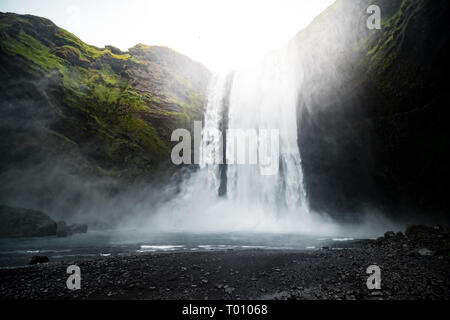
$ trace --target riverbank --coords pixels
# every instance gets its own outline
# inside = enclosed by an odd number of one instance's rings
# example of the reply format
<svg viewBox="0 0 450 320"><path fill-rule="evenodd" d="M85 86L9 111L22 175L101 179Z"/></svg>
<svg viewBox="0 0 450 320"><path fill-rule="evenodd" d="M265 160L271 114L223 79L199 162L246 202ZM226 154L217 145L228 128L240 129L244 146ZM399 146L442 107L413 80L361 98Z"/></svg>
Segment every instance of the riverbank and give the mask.
<svg viewBox="0 0 450 320"><path fill-rule="evenodd" d="M348 299L352 300L381 299L450 299L450 293L450 260L448 252L449 232L421 235L417 231L417 238L387 233L384 237L377 240L359 241L357 246L345 249L323 248L319 250L263 250L259 249L200 252L150 253L138 255L101 257L83 261L69 261L0 270L0 299L201 299ZM77 264L81 269L81 290L72 291L66 288L66 269L71 264ZM370 265L378 265L381 270L381 291L369 291L366 285L368 275L366 271Z"/></svg>

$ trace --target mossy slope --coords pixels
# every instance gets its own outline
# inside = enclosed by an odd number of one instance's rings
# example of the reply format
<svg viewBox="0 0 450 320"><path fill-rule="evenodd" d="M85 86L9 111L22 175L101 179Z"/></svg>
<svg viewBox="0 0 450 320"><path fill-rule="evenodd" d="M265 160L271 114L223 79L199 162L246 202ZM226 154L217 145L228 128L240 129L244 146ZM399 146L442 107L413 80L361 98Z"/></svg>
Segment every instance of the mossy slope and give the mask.
<svg viewBox="0 0 450 320"><path fill-rule="evenodd" d="M210 73L202 65L168 48L137 45L125 53L112 46L100 48L86 44L72 34L58 27L49 20L35 16L0 13L0 182L0 203L41 210L64 220L77 217L78 221L110 226L128 211L130 203L118 199L134 197L138 192L151 197L143 188L160 188L176 169L170 160L171 143L169 138L175 128L191 128L193 120L202 120L204 96Z"/></svg>
<svg viewBox="0 0 450 320"><path fill-rule="evenodd" d="M176 127L190 128L192 120L201 120L205 88L210 74L203 66L168 48L137 45L125 53L114 47L99 48L85 44L79 39L46 19L33 16L0 13L0 64L2 99L0 112L12 122L21 117L23 125L15 128L14 132L5 124L1 128L12 137L21 132L31 138L42 137L41 144L49 132L65 141L70 141L95 168L103 168L96 173L114 172L130 179L154 172L156 168L170 160L170 134ZM10 165L11 150L16 148L5 140L15 140L3 138L2 151L10 154L4 157L3 166ZM26 93L19 87L28 88ZM41 142L35 142L38 148Z"/></svg>

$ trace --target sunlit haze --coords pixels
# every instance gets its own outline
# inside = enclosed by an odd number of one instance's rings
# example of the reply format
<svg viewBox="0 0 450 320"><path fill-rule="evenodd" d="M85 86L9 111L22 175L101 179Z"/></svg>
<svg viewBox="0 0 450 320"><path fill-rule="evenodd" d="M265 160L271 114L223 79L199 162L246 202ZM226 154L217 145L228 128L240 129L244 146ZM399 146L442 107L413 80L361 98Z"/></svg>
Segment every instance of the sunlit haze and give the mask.
<svg viewBox="0 0 450 320"><path fill-rule="evenodd" d="M321 12L334 2L334 0L229 0L224 1L206 0L141 0L127 1L105 0L94 1L82 0L41 1L23 0L0 0L0 12L14 12L22 14L32 14L48 18L58 25L77 35L82 40L90 44L98 46L113 45L124 51L138 43L167 46L200 62L213 71L224 71L234 68L239 68L250 64L270 50L281 46L301 29L305 27Z"/></svg>

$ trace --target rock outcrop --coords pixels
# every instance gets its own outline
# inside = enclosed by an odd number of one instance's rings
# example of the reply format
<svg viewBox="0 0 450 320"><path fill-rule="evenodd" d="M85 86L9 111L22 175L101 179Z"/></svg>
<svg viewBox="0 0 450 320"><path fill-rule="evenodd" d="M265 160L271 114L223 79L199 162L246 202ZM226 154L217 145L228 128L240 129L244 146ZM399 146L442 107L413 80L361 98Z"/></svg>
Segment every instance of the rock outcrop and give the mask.
<svg viewBox="0 0 450 320"><path fill-rule="evenodd" d="M131 187L150 180L152 186L162 185L176 169L170 160L172 130L192 127L193 120L202 120L204 96L210 73L204 66L168 48L138 45L125 52L111 46L100 48L86 44L73 35L46 19L34 16L0 12L0 181L0 203L41 209L60 219L66 219L82 213L91 218L95 217L89 210L98 211ZM119 216L124 212L113 207L103 210L112 213L99 223L114 223L113 215Z"/></svg>
<svg viewBox="0 0 450 320"><path fill-rule="evenodd" d="M0 237L4 238L7 237L38 237L56 235L57 226L56 222L43 212L19 208L14 208L6 206L0 206Z"/></svg>
<svg viewBox="0 0 450 320"><path fill-rule="evenodd" d="M393 232L386 232L384 236L372 241L371 239L368 243L373 246L385 248L390 254L404 254L414 256L438 256L446 259L450 259L450 234L449 230L439 226L414 225L407 228L405 234L399 232L392 237Z"/></svg>
<svg viewBox="0 0 450 320"><path fill-rule="evenodd" d="M74 234L83 233L87 233L89 227L85 224L78 224L68 225L63 220L57 223L45 213L38 211L20 208L5 206L0 206L0 238L25 237L42 237L49 236L66 237Z"/></svg>
<svg viewBox="0 0 450 320"><path fill-rule="evenodd" d="M32 265L38 264L45 263L49 262L49 258L46 256L33 256L30 261L29 264Z"/></svg>
<svg viewBox="0 0 450 320"><path fill-rule="evenodd" d="M382 211L396 218L411 217L417 212L423 219L423 212L427 212L427 217L444 217L448 220L450 171L448 165L450 161L450 128L448 124L450 99L446 85L449 69L450 39L447 32L449 26L450 2L443 0L338 0L292 40L290 45L298 47L300 66L298 70L303 80L298 102L299 141L308 196L313 209L330 213L336 218L352 220L363 212L377 210ZM381 10L381 29L368 30L366 23L370 15L366 10L370 5L378 5Z"/></svg>

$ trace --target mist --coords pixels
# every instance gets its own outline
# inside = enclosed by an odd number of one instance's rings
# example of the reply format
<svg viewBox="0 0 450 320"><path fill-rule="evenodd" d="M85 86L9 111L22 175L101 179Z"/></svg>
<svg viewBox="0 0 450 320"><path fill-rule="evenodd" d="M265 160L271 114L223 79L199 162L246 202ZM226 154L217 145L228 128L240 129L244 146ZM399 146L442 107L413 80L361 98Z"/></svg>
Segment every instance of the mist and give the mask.
<svg viewBox="0 0 450 320"><path fill-rule="evenodd" d="M368 31L353 18L362 7L354 6L342 1L332 13L325 12L308 27L283 47L266 54L263 60L249 67L213 76L208 89L203 136L199 151L205 159L197 171L181 179L180 190L172 199L153 208L148 215L142 213L137 223L130 221L125 226L139 225L140 229L151 231L217 233L230 232L255 233L291 233L321 236L377 237L387 230L402 231L407 223L389 220L383 211L368 203L360 205L358 217L352 221L335 219L325 211L318 211L311 207L308 198L308 188L302 165L302 147L299 140L302 131L301 124L302 113L315 114L330 106L326 99L339 99L339 85L352 76L353 64L360 59L357 54L342 55L342 48L356 44ZM235 154L223 129L253 130L265 130L278 129L280 133L279 173L272 176L261 175L261 165L228 165L216 162ZM217 135L210 135L210 127L223 133ZM316 98L324 101L317 108ZM247 145L246 156L253 150ZM347 216L347 212L341 212L341 216ZM350 18L344 19L343 12ZM349 9L354 15L348 14Z"/></svg>
<svg viewBox="0 0 450 320"><path fill-rule="evenodd" d="M308 181L303 162L304 146L301 142L304 113L313 115L330 107L330 101L341 99L340 86L353 75L353 66L359 58L357 53L344 51L345 47L352 47L368 33L365 24L357 19L364 10L363 4L355 5L347 1L341 1L315 19L308 28L301 31L281 48L267 53L262 60L244 68L214 75L209 86L205 108L205 128L230 129L280 130L280 142L279 173L272 176L261 176L259 165L202 165L194 170L181 171L171 178L163 179L156 184L142 181L121 185L112 178L96 176L89 160L81 155L77 147L69 147L67 153L24 161L17 179L14 171L4 173L1 180L8 181L1 189L1 199L7 204L39 209L47 212L55 218L87 223L95 227L122 228L135 228L150 232L248 232L293 233L328 236L377 236L387 229L401 229L403 225L383 217L384 213L367 203L362 205L357 221L343 224L326 210L316 210L311 204ZM219 158L224 147L225 155L231 153L227 140L223 147L213 138L209 142L204 134L200 152L210 158ZM55 91L53 82L44 79L41 83L30 84L42 93L43 104L51 108L51 103L47 96ZM6 103L30 111L31 101L10 100ZM73 161L85 163L83 172L72 172ZM20 114L16 114L1 127L7 127L19 121ZM40 125L50 128L55 125L55 119L44 119ZM52 143L52 132L42 138L45 143ZM330 134L326 139L337 145Z"/></svg>

